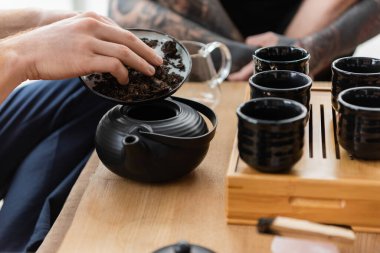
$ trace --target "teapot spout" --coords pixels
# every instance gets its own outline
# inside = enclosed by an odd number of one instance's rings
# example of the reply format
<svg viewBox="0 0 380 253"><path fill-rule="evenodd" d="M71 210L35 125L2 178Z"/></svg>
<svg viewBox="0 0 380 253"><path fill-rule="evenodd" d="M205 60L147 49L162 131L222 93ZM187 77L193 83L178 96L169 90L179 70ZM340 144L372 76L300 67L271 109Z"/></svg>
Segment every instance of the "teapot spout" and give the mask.
<svg viewBox="0 0 380 253"><path fill-rule="evenodd" d="M124 171L126 177L133 179L138 179L144 181L150 181L150 176L149 178L150 173L146 168L150 167L147 163L146 158L148 156L146 147L142 140L141 140L139 136L131 134L129 134L124 137L123 142L123 148L122 152L124 157L123 162L124 163L123 168L128 168L128 172Z"/></svg>
<svg viewBox="0 0 380 253"><path fill-rule="evenodd" d="M148 150L147 149L143 139L141 139L141 131L144 131L148 133L152 133L153 131L151 127L146 125L141 125L134 128L126 135L122 141L123 147L123 151L125 156L125 160L129 163L131 163L127 161L137 161L142 158L143 161L145 156Z"/></svg>

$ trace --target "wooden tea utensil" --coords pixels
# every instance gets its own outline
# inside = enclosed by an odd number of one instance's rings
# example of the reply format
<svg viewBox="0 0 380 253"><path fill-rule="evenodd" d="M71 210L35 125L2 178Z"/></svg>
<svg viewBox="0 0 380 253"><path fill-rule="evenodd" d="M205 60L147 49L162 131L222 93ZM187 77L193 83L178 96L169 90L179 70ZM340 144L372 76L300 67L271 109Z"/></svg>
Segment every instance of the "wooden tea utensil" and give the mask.
<svg viewBox="0 0 380 253"><path fill-rule="evenodd" d="M339 244L352 244L355 240L355 235L353 231L349 229L341 227L330 225L326 225L313 222L305 220L298 219L285 217L278 217L274 218L260 218L258 222L258 231L262 233L280 235L280 236L316 240L321 240Z"/></svg>

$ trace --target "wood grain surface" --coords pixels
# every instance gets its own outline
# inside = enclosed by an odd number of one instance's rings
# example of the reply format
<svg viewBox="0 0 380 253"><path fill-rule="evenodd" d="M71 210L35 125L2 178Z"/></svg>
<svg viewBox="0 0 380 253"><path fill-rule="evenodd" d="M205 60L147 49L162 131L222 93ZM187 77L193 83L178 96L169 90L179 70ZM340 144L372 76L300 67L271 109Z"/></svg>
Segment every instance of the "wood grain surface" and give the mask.
<svg viewBox="0 0 380 253"><path fill-rule="evenodd" d="M272 236L257 234L255 226L233 225L228 225L226 220L225 205L225 182L228 164L236 132L237 117L235 112L238 105L243 101L245 88L247 84L243 83L223 83L222 88L222 100L215 110L218 116L219 123L215 138L210 145L210 149L204 161L194 172L179 180L171 183L158 185L144 184L121 178L110 172L99 162L95 156L84 170L77 183L73 189L61 214L49 235L38 252L128 252L139 253L150 252L165 245L174 243L180 240L184 240L207 247L221 253L270 252ZM373 234L357 233L357 240L352 247L344 249L344 253L371 253L380 248L380 236ZM186 89L192 85L186 84L175 95L180 96L186 96Z"/></svg>

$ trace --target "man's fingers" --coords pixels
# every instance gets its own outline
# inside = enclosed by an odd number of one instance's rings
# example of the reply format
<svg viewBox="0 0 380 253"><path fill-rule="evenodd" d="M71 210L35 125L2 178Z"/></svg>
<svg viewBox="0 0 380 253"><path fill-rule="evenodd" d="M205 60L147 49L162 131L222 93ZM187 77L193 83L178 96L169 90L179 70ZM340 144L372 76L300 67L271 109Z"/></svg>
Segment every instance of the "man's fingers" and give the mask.
<svg viewBox="0 0 380 253"><path fill-rule="evenodd" d="M240 71L230 74L228 78L229 81L245 81L249 79L249 77L253 75L253 64L252 62L243 67Z"/></svg>
<svg viewBox="0 0 380 253"><path fill-rule="evenodd" d="M148 46L131 32L124 30L121 28L116 30L122 30L125 38L125 41L116 41L116 42L125 44L128 47L132 50L137 54L145 59L150 63L158 66L164 63L162 57L157 54L153 49Z"/></svg>
<svg viewBox="0 0 380 253"><path fill-rule="evenodd" d="M126 46L110 42L103 41L97 40L94 47L94 53L115 58L120 59L124 65L126 65L146 75L150 76L154 75L155 71L154 67Z"/></svg>
<svg viewBox="0 0 380 253"><path fill-rule="evenodd" d="M85 26L82 28L95 34L98 39L119 44L124 45L129 48L133 51L138 55L143 58L150 63L157 66L163 64L163 60L153 49L148 46L130 31L124 29L117 25L111 20L107 18L97 14L94 12L86 12L79 15L77 17L85 19L83 26Z"/></svg>
<svg viewBox="0 0 380 253"><path fill-rule="evenodd" d="M155 72L155 68L151 65L159 65L163 64L163 60L153 49L148 46L132 33L116 25L113 21L94 12L85 12L74 17L79 21L75 27L73 28L94 38L89 40L85 43L86 47L92 51L95 55L105 56L114 59L111 63L109 58L108 63L115 67L112 69L118 73L122 73L120 65L125 69L124 76L127 71L125 65L126 65L146 75L152 76ZM118 79L123 80L124 84L126 79L121 75Z"/></svg>
<svg viewBox="0 0 380 253"><path fill-rule="evenodd" d="M146 45L143 41L138 38L132 33L128 31L123 30L123 32L126 32L127 40L123 43L135 52L140 56L147 60L150 63L158 66L159 65L163 64L163 60L161 56L157 55L157 54L153 49Z"/></svg>
<svg viewBox="0 0 380 253"><path fill-rule="evenodd" d="M107 41L115 43L124 45L129 48L133 51L138 55L143 58L149 63L157 66L163 64L163 60L153 49L148 46L136 36L131 32L124 29L120 27L112 25L108 25L104 24L105 28L103 27L98 29L97 34L98 38Z"/></svg>
<svg viewBox="0 0 380 253"><path fill-rule="evenodd" d="M105 16L100 16L100 20L104 22L105 23L112 25L114 25L118 27L120 27L117 23L110 18Z"/></svg>
<svg viewBox="0 0 380 253"><path fill-rule="evenodd" d="M128 71L127 69L121 61L116 58L112 57L95 55L95 57L94 58L90 60L90 63L88 67L88 73L101 72L108 72L110 73L117 79L120 84L127 84L129 81L128 75Z"/></svg>

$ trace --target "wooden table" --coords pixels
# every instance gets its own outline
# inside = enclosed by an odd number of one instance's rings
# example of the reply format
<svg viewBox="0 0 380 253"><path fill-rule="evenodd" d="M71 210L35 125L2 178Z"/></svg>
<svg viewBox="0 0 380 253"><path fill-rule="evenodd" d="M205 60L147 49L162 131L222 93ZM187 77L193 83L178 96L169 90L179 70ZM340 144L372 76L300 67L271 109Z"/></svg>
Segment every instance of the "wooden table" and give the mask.
<svg viewBox="0 0 380 253"><path fill-rule="evenodd" d="M137 253L149 252L166 245L185 239L192 243L199 244L221 253L226 252L258 252L262 253L269 252L273 236L257 234L255 226L228 225L226 221L225 208L225 181L226 171L236 131L237 118L235 112L238 105L243 101L245 89L247 84L243 83L223 83L222 88L222 100L215 110L218 116L219 122L216 135L210 146L207 156L200 166L189 175L175 182L159 185L144 184L121 178L107 170L99 161L95 153L87 164L74 187L59 217L38 252L130 252ZM371 253L380 248L380 235L360 233L354 245L341 251L347 253L357 252L364 253ZM185 97L187 88L185 84L176 95Z"/></svg>

